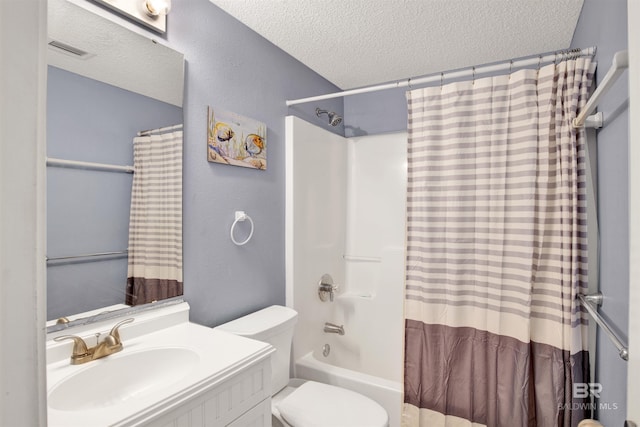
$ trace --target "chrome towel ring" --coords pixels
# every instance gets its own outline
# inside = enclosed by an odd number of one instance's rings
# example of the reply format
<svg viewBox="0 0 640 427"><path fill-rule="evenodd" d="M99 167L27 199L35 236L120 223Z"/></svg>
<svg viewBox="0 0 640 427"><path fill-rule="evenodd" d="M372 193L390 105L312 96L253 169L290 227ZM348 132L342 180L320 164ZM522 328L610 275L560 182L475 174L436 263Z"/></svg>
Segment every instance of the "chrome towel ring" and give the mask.
<svg viewBox="0 0 640 427"><path fill-rule="evenodd" d="M243 211L235 211L235 220L231 227L230 233L230 237L233 243L239 246L246 244L252 237L254 230L254 224L251 218ZM248 220L251 226L249 235L244 241L240 242L237 241L234 236L234 232L236 225L240 222L245 222L243 221Z"/></svg>

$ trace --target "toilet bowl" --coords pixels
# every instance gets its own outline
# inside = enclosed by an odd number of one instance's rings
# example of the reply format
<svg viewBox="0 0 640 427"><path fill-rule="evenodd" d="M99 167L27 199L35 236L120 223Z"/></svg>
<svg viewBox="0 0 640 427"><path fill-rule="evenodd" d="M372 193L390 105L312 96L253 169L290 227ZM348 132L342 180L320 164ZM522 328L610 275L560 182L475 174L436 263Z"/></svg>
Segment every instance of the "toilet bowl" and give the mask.
<svg viewBox="0 0 640 427"><path fill-rule="evenodd" d="M289 378L290 356L294 327L297 320L297 312L291 308L280 306L272 306L219 326L216 329L269 343L276 349L271 358L272 374L272 413L274 426L297 427L388 427L388 416L383 407L373 400L361 394L339 387L312 381Z"/></svg>

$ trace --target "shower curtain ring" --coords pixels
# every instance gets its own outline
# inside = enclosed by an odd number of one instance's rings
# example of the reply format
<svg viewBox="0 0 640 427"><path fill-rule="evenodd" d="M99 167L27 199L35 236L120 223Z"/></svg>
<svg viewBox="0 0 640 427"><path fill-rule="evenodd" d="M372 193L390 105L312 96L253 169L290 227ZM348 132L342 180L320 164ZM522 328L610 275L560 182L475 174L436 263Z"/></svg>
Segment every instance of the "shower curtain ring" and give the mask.
<svg viewBox="0 0 640 427"><path fill-rule="evenodd" d="M441 77L440 86L442 90L444 77L444 72L441 72Z"/></svg>
<svg viewBox="0 0 640 427"><path fill-rule="evenodd" d="M410 91L411 90L412 90L411 82L411 78L408 78L407 81L407 85Z"/></svg>
<svg viewBox="0 0 640 427"><path fill-rule="evenodd" d="M573 59L577 59L581 57L581 49L579 48L574 48L573 51Z"/></svg>
<svg viewBox="0 0 640 427"><path fill-rule="evenodd" d="M537 65L538 72L540 70L542 58L542 55L539 55L538 60L538 67Z"/></svg>
<svg viewBox="0 0 640 427"><path fill-rule="evenodd" d="M510 60L509 74L509 78L511 78L512 70L513 63L513 59Z"/></svg>
<svg viewBox="0 0 640 427"><path fill-rule="evenodd" d="M475 73L476 71L475 66L472 66L472 83L475 83Z"/></svg>

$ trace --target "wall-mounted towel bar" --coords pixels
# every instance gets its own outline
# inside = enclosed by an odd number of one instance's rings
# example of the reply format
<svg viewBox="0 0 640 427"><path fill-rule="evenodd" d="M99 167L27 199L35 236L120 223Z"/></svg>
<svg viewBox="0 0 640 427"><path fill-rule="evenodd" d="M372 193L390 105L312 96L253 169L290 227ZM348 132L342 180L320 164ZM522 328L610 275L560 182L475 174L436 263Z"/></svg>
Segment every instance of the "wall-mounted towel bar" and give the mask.
<svg viewBox="0 0 640 427"><path fill-rule="evenodd" d="M583 295L579 294L578 297L580 301L590 315L605 333L615 346L618 351L620 356L623 360L627 361L629 357L629 353L628 349L616 335L611 328L601 316L598 312L595 304L600 305L602 301L602 294L598 293L593 295Z"/></svg>
<svg viewBox="0 0 640 427"><path fill-rule="evenodd" d="M124 166L108 164L89 162L69 160L54 158L47 158L46 161L47 166L73 168L78 169L82 169L106 171L134 173L134 166Z"/></svg>
<svg viewBox="0 0 640 427"><path fill-rule="evenodd" d="M121 251L116 251L108 252L94 253L75 255L68 256L50 257L46 257L46 262L57 261L67 261L78 260L97 257L110 257L120 255L124 255L128 254L128 250Z"/></svg>

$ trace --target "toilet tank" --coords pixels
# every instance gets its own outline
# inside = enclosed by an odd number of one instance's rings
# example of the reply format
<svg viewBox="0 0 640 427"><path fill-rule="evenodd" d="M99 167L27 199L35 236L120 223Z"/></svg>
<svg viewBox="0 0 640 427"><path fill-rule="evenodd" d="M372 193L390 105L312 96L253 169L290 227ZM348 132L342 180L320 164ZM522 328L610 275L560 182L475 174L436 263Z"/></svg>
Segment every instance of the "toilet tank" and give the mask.
<svg viewBox="0 0 640 427"><path fill-rule="evenodd" d="M274 305L218 326L214 329L220 330L271 344L276 350L271 357L272 379L272 396L283 388L289 383L290 357L294 328L297 321L297 311L287 307Z"/></svg>

